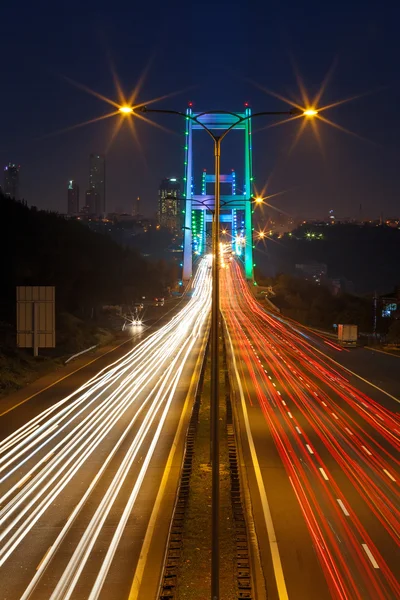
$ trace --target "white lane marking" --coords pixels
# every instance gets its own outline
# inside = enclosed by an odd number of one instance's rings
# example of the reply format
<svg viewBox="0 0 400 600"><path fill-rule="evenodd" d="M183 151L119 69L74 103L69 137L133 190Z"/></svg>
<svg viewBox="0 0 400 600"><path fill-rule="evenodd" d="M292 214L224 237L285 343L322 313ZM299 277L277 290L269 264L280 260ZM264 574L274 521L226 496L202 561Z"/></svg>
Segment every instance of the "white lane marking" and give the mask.
<svg viewBox="0 0 400 600"><path fill-rule="evenodd" d="M275 578L278 592L279 600L288 600L288 595L276 536L268 501L255 447L251 431L246 403L239 373L237 368L233 345L228 328L226 328L230 346L233 365L240 395L245 427L251 454L254 469L258 486L269 542Z"/></svg>
<svg viewBox="0 0 400 600"><path fill-rule="evenodd" d="M322 403L326 408L327 406L327 405L323 400Z"/></svg>
<svg viewBox="0 0 400 600"><path fill-rule="evenodd" d="M345 429L349 434L353 436L354 435L351 431L351 430L346 427L345 428Z"/></svg>
<svg viewBox="0 0 400 600"><path fill-rule="evenodd" d="M396 482L396 480L390 473L390 472L385 469L382 470L388 475L388 476L392 481Z"/></svg>
<svg viewBox="0 0 400 600"><path fill-rule="evenodd" d="M288 414L291 419L293 419L291 412L288 411Z"/></svg>
<svg viewBox="0 0 400 600"><path fill-rule="evenodd" d="M310 454L314 454L314 452L311 447L307 444L306 445L306 446Z"/></svg>
<svg viewBox="0 0 400 600"><path fill-rule="evenodd" d="M395 397L378 386L369 381L346 367L323 352L317 348L313 346L314 350L320 354L327 358L332 362L352 375L363 381L389 397L393 400L400 404L400 399Z"/></svg>
<svg viewBox="0 0 400 600"><path fill-rule="evenodd" d="M372 456L372 454L366 447L362 445L361 448L370 456Z"/></svg>
<svg viewBox="0 0 400 600"><path fill-rule="evenodd" d="M338 420L338 418L336 414L332 412L333 417L337 420Z"/></svg>
<svg viewBox="0 0 400 600"><path fill-rule="evenodd" d="M347 516L350 516L349 513L344 505L344 504L341 499L337 499L337 501L344 514Z"/></svg>
<svg viewBox="0 0 400 600"><path fill-rule="evenodd" d="M276 385L273 381L273 386L276 387Z"/></svg>
<svg viewBox="0 0 400 600"><path fill-rule="evenodd" d="M282 399L282 404L286 406L286 402L283 400Z"/></svg>
<svg viewBox="0 0 400 600"><path fill-rule="evenodd" d="M302 434L301 430L299 429L300 428L296 426L296 429L301 436L301 432Z"/></svg>
<svg viewBox="0 0 400 600"><path fill-rule="evenodd" d="M325 480L329 480L328 475L327 477L326 473L322 467L319 468L319 469Z"/></svg>
<svg viewBox="0 0 400 600"><path fill-rule="evenodd" d="M379 566L371 552L367 544L362 544L362 546L369 559L371 563L375 569L379 569Z"/></svg>
<svg viewBox="0 0 400 600"><path fill-rule="evenodd" d="M371 347L365 346L364 349L369 350L373 352L376 352L388 355L398 357L396 358L400 358L400 356L391 352L389 352L377 349L373 347Z"/></svg>
<svg viewBox="0 0 400 600"><path fill-rule="evenodd" d="M278 395L282 396L281 395L281 392L277 390Z"/></svg>

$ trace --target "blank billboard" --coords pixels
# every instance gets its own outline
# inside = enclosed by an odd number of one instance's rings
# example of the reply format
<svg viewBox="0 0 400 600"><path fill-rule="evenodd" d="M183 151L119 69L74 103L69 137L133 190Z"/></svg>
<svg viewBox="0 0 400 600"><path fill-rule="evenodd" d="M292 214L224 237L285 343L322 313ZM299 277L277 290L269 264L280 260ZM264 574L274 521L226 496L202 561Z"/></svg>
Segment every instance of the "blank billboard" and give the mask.
<svg viewBox="0 0 400 600"><path fill-rule="evenodd" d="M23 348L30 348L34 346L34 332L36 327L37 345L38 348L48 348L55 347L55 286L17 286L17 346Z"/></svg>

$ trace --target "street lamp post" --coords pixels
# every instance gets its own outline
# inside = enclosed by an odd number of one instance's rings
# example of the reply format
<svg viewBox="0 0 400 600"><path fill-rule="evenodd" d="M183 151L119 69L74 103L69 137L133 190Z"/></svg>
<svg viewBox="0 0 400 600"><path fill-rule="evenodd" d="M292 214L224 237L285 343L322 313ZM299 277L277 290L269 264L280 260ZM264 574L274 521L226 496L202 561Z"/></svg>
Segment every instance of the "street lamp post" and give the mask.
<svg viewBox="0 0 400 600"><path fill-rule="evenodd" d="M220 237L219 233L220 211L220 167L221 143L227 134L239 124L251 118L275 115L280 116L284 115L289 116L311 116L310 112L294 109L287 111L264 111L243 117L229 111L215 110L201 113L195 116L189 115L179 111L159 109L149 109L145 106L141 106L136 109L138 112L149 113L172 114L193 120L210 135L214 143L215 171L215 201L213 214L212 245L213 260L212 265L212 293L211 326L211 386L210 409L211 443L211 452L210 456L212 469L212 543L211 566L211 599L216 600L220 599L219 590L219 321L220 305L219 282L219 243ZM227 128L220 136L216 136L213 131L201 122L201 117L210 114L224 114L236 117L237 121ZM119 109L122 114L134 114L135 108L123 106Z"/></svg>

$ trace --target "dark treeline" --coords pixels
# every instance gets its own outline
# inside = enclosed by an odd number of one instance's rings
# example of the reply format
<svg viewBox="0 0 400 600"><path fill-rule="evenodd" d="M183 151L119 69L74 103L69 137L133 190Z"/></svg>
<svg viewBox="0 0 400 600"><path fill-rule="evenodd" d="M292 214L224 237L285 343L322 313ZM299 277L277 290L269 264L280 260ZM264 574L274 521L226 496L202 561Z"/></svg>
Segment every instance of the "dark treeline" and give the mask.
<svg viewBox="0 0 400 600"><path fill-rule="evenodd" d="M272 278L266 278L256 273L258 284L272 286L275 296L271 298L272 302L281 309L283 314L306 325L333 331L333 325L340 323L355 324L359 326L359 330L364 333L370 333L373 329L373 305L372 298L365 298L347 294L334 295L327 287L300 278L285 274L280 274ZM378 324L379 328L386 328L388 323L382 323L380 319Z"/></svg>
<svg viewBox="0 0 400 600"><path fill-rule="evenodd" d="M271 276L281 273L295 274L295 264L316 261L327 265L329 278L343 277L354 283L356 293L386 293L392 291L396 285L400 284L400 263L399 259L400 237L400 230L386 226L347 224L339 224L332 226L319 226L304 224L290 235L286 234L279 239L275 237L267 241L265 247L259 244L256 254L256 261L265 275ZM306 236L315 232L315 238Z"/></svg>
<svg viewBox="0 0 400 600"><path fill-rule="evenodd" d="M3 228L1 239L1 253L3 258L2 289L0 321L15 327L16 285L56 285L56 312L59 326L67 314L85 321L95 319L102 306L112 304L130 304L143 295L156 295L162 293L166 286L172 285L177 277L174 267L162 261L151 263L143 258L137 250L122 247L106 236L93 232L77 221L68 221L56 214L37 210L4 197L0 197Z"/></svg>

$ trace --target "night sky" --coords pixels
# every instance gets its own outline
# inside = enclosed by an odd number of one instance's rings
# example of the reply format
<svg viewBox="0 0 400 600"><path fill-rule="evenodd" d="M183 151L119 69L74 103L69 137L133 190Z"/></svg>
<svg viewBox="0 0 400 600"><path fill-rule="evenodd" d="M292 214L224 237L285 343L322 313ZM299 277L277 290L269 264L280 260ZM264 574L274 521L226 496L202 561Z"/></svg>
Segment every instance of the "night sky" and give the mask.
<svg viewBox="0 0 400 600"><path fill-rule="evenodd" d="M67 82L65 76L117 100L110 65L111 58L124 90L129 94L148 65L148 72L138 99L144 101L175 92L183 92L154 106L184 110L191 99L197 110L218 109L241 110L247 100L255 111L288 109L284 103L260 90L251 81L292 99L301 99L293 68L295 63L310 94L316 94L333 61L337 63L321 101L322 105L368 92L372 92L323 114L366 141L319 122L323 152L309 126L296 147L290 151L300 123L296 122L260 131L254 137L254 176L259 191L268 183L268 193L286 192L272 202L286 212L310 217L325 215L331 207L338 216L357 217L362 203L363 216L400 215L399 195L400 66L399 8L389 8L398 3L372 2L301 3L290 0L283 2L128 2L48 3L25 1L3 3L0 10L2 66L0 104L0 165L11 161L21 164L21 194L31 205L66 213L67 181L72 178L80 183L81 201L88 184L89 152L106 152L115 121L110 119L58 135L48 135L111 111L111 107ZM184 122L174 117L158 117L156 121L172 130L170 134L141 122L137 126L140 149L125 126L107 151L107 210L130 210L135 196L141 195L145 215L155 212L159 182L165 176L182 176ZM240 188L240 133L232 132L223 149L222 172L236 166ZM212 148L209 140L200 135L196 157L196 173L212 166ZM255 131L274 121L260 120L252 124Z"/></svg>

